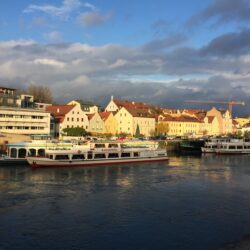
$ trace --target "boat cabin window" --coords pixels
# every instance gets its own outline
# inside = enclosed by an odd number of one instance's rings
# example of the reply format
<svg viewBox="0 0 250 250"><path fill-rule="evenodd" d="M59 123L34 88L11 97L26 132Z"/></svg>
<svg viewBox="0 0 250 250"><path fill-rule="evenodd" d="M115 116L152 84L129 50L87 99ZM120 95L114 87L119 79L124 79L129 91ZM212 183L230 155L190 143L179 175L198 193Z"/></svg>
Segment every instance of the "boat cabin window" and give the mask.
<svg viewBox="0 0 250 250"><path fill-rule="evenodd" d="M109 153L108 156L108 158L118 158L119 157L118 153Z"/></svg>
<svg viewBox="0 0 250 250"><path fill-rule="evenodd" d="M85 159L84 155L82 154L75 154L73 155L72 156L72 160L75 159Z"/></svg>
<svg viewBox="0 0 250 250"><path fill-rule="evenodd" d="M213 145L212 148L217 148L217 145Z"/></svg>
<svg viewBox="0 0 250 250"><path fill-rule="evenodd" d="M134 152L134 157L139 157L139 152Z"/></svg>
<svg viewBox="0 0 250 250"><path fill-rule="evenodd" d="M118 144L109 144L108 147L111 148L118 148Z"/></svg>
<svg viewBox="0 0 250 250"><path fill-rule="evenodd" d="M96 154L94 155L94 159L99 159L106 158L105 154L103 154L99 153L101 154Z"/></svg>
<svg viewBox="0 0 250 250"><path fill-rule="evenodd" d="M229 149L235 149L237 147L233 146L229 146Z"/></svg>
<svg viewBox="0 0 250 250"><path fill-rule="evenodd" d="M243 146L237 146L237 149L243 149Z"/></svg>
<svg viewBox="0 0 250 250"><path fill-rule="evenodd" d="M93 157L93 152L92 151L88 151L87 157L88 159L92 159Z"/></svg>
<svg viewBox="0 0 250 250"><path fill-rule="evenodd" d="M95 148L105 148L105 144L95 144Z"/></svg>
<svg viewBox="0 0 250 250"><path fill-rule="evenodd" d="M130 157L130 153L126 152L123 152L121 155L121 157Z"/></svg>
<svg viewBox="0 0 250 250"><path fill-rule="evenodd" d="M69 159L69 155L56 155L55 158L55 160L68 160Z"/></svg>
<svg viewBox="0 0 250 250"><path fill-rule="evenodd" d="M49 155L49 159L53 159L53 155Z"/></svg>

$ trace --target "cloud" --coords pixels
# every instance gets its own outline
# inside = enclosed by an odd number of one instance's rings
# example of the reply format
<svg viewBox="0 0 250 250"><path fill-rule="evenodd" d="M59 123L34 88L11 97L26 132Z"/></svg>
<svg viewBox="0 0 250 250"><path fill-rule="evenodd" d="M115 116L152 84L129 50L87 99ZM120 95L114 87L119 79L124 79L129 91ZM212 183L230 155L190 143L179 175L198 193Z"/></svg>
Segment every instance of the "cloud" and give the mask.
<svg viewBox="0 0 250 250"><path fill-rule="evenodd" d="M187 26L190 27L194 27L195 25L199 25L205 22L210 22L217 25L220 24L224 24L230 22L248 22L250 19L250 5L248 0L214 0L210 5L199 13L191 17L187 22Z"/></svg>
<svg viewBox="0 0 250 250"><path fill-rule="evenodd" d="M62 42L63 38L62 40L62 34L60 32L56 31L51 31L53 32L45 33L44 35L45 39L49 41L47 42L54 43L58 43Z"/></svg>
<svg viewBox="0 0 250 250"><path fill-rule="evenodd" d="M204 54L216 56L233 56L231 55L238 56L243 55L250 52L250 29L245 29L238 32L233 32L226 34L220 36L212 40L208 45L201 49L202 54L204 55Z"/></svg>
<svg viewBox="0 0 250 250"><path fill-rule="evenodd" d="M112 95L118 98L143 101L170 107L185 107L184 101L189 99L220 100L227 100L232 99L245 101L250 105L250 76L249 72L250 64L250 49L247 43L242 43L243 48L240 53L229 53L226 58L221 50L227 46L227 42L231 44L230 39L222 39L219 48L212 46L214 40L202 48L198 49L183 47L176 47L167 51L164 46L159 46L157 50L149 45L145 51L146 45L132 48L115 44L108 44L101 46L94 46L78 43L66 43L42 44L29 40L24 40L0 42L0 49L1 53L0 62L1 82L21 89L31 83L50 87L54 94L56 101L63 103L68 100L78 98L96 101L104 106ZM244 32L235 33L236 37L241 36ZM243 107L238 107L239 111L244 111Z"/></svg>
<svg viewBox="0 0 250 250"><path fill-rule="evenodd" d="M67 19L72 12L80 8L81 4L82 3L78 0L64 0L62 3L62 5L58 7L53 5L48 4L42 5L35 5L33 4L28 6L23 12L27 13L36 12L38 11L41 12L45 13L52 16L56 16L61 18L63 19Z"/></svg>
<svg viewBox="0 0 250 250"><path fill-rule="evenodd" d="M182 44L187 41L187 37L185 35L181 34L173 34L161 39L156 39L152 41L151 41L143 46L143 50L148 51L154 51L165 49L167 49L178 46Z"/></svg>
<svg viewBox="0 0 250 250"><path fill-rule="evenodd" d="M113 16L111 12L104 14L103 14L99 12L96 11L92 12L87 12L83 13L78 16L78 22L85 27L89 27L101 25L105 23L113 17L111 16Z"/></svg>
<svg viewBox="0 0 250 250"><path fill-rule="evenodd" d="M47 22L45 18L40 16L35 16L37 17L33 17L31 21L31 26L34 27L43 27L47 25Z"/></svg>

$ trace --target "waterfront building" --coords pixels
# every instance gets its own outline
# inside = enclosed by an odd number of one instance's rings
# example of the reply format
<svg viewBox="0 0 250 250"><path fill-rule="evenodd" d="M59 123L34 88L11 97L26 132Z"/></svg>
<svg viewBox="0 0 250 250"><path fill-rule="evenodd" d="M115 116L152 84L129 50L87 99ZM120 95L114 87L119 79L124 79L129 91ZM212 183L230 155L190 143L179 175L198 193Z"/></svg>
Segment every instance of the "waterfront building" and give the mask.
<svg viewBox="0 0 250 250"><path fill-rule="evenodd" d="M170 136L197 136L201 134L200 126L201 122L200 120L195 117L193 117L185 115L176 116L166 115L160 115L158 118L158 124L161 124L159 123L165 124L168 128L168 132L166 133Z"/></svg>
<svg viewBox="0 0 250 250"><path fill-rule="evenodd" d="M99 113L96 113L92 114L87 114L88 119L89 123L89 132L90 132L96 135L103 134L105 133L105 126L104 122Z"/></svg>
<svg viewBox="0 0 250 250"><path fill-rule="evenodd" d="M30 135L39 134L50 135L50 114L44 110L40 110L28 108L23 108L11 106L5 107L7 106L0 106L0 132L6 133Z"/></svg>
<svg viewBox="0 0 250 250"><path fill-rule="evenodd" d="M137 127L138 127L140 134L145 135L143 136L148 136L152 135L155 131L155 118L153 115L149 113L148 109L131 108L127 108L123 107L115 114L115 117L117 121L117 132L118 134L123 133L129 134L133 136L136 134Z"/></svg>
<svg viewBox="0 0 250 250"><path fill-rule="evenodd" d="M124 108L137 109L149 109L149 105L146 104L141 102L137 102L124 100L114 100L113 96L111 96L111 99L107 106L106 105L105 111L108 112L116 112L120 110L120 109L124 107Z"/></svg>
<svg viewBox="0 0 250 250"><path fill-rule="evenodd" d="M87 115L84 113L79 105L50 105L52 106L48 106L46 110L54 117L55 121L55 137L57 137L61 138L63 134L64 134L63 129L68 128L74 128L79 127L83 128L88 131L89 129L89 123Z"/></svg>
<svg viewBox="0 0 250 250"><path fill-rule="evenodd" d="M202 123L201 124L201 129L202 135L215 136L220 135L219 125L219 121L217 117L215 116L205 116Z"/></svg>
<svg viewBox="0 0 250 250"><path fill-rule="evenodd" d="M244 126L246 124L250 122L250 119L248 117L244 117L240 118L242 117L238 117L234 119L240 126Z"/></svg>
<svg viewBox="0 0 250 250"><path fill-rule="evenodd" d="M207 116L215 117L218 119L219 127L219 134L221 135L225 135L233 132L233 125L232 118L229 111L227 110L219 110L215 108L210 109L212 110L207 111L206 117Z"/></svg>
<svg viewBox="0 0 250 250"><path fill-rule="evenodd" d="M100 112L99 114L102 119L104 123L104 133L114 135L116 135L118 130L118 125L117 121L114 116L112 112Z"/></svg>
<svg viewBox="0 0 250 250"><path fill-rule="evenodd" d="M95 104L90 102L86 102L81 100L74 100L70 101L67 105L77 105L81 107L82 111L86 114L91 114L96 113L100 111L100 107L99 106Z"/></svg>

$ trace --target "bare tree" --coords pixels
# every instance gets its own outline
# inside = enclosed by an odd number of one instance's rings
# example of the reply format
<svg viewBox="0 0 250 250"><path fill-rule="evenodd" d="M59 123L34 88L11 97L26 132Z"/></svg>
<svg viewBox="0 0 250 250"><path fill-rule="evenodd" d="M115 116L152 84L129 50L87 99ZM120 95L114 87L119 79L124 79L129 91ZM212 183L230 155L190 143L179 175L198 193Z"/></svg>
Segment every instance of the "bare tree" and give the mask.
<svg viewBox="0 0 250 250"><path fill-rule="evenodd" d="M53 98L52 93L49 87L45 86L34 85L30 85L25 92L26 93L34 96L34 101L38 102L47 103L51 103L53 102Z"/></svg>

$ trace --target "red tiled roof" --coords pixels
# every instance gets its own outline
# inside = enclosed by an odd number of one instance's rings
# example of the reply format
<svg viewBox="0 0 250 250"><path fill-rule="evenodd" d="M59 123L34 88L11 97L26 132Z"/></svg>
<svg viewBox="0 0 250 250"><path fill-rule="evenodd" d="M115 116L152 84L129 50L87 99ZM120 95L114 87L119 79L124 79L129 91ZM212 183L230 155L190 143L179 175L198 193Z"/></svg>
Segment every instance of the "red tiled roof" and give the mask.
<svg viewBox="0 0 250 250"><path fill-rule="evenodd" d="M64 116L76 106L74 105L53 105L46 107L46 111L50 112L54 117Z"/></svg>
<svg viewBox="0 0 250 250"><path fill-rule="evenodd" d="M207 116L208 120L208 123L212 123L215 117L216 116Z"/></svg>
<svg viewBox="0 0 250 250"><path fill-rule="evenodd" d="M107 120L107 119L111 113L112 112L99 112L99 114L101 118L103 121Z"/></svg>
<svg viewBox="0 0 250 250"><path fill-rule="evenodd" d="M198 119L197 118L184 115L183 115L176 117L176 116L174 117L170 115L165 115L165 119L164 117L163 121L181 122L195 122L199 123L202 122Z"/></svg>
<svg viewBox="0 0 250 250"><path fill-rule="evenodd" d="M123 107L128 108L148 108L148 107L145 103L139 102L130 101L124 100L114 100L114 102L119 108Z"/></svg>
<svg viewBox="0 0 250 250"><path fill-rule="evenodd" d="M134 117L142 117L151 118L155 118L155 116L149 113L149 110L145 108L146 109L130 108L126 108L127 111Z"/></svg>
<svg viewBox="0 0 250 250"><path fill-rule="evenodd" d="M91 113L93 114L86 114L88 118L88 120L91 120L95 114L96 113Z"/></svg>

